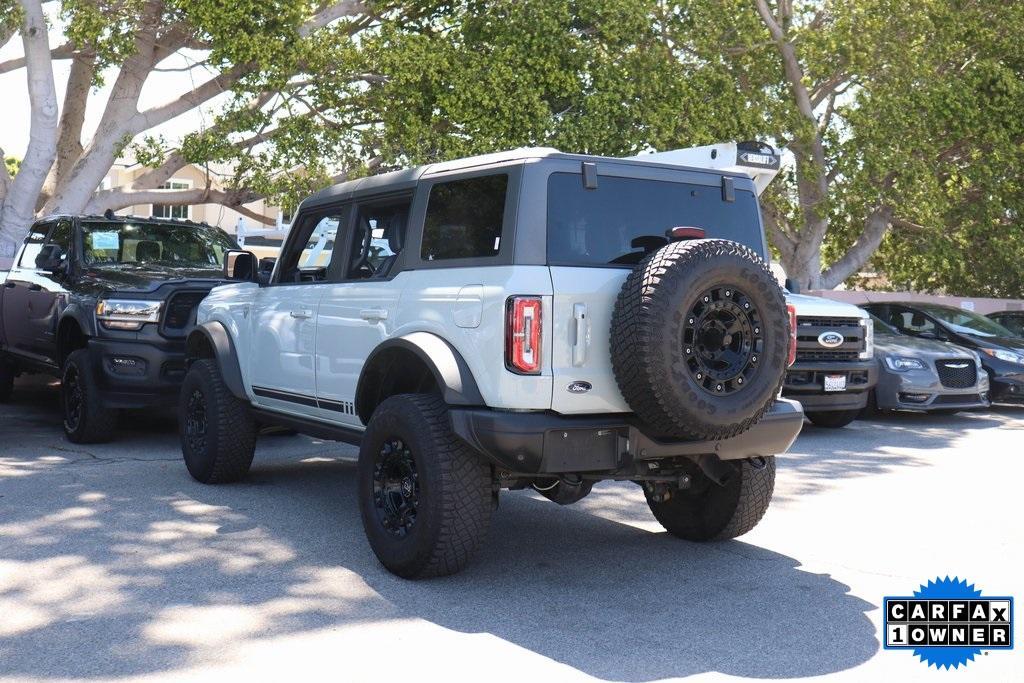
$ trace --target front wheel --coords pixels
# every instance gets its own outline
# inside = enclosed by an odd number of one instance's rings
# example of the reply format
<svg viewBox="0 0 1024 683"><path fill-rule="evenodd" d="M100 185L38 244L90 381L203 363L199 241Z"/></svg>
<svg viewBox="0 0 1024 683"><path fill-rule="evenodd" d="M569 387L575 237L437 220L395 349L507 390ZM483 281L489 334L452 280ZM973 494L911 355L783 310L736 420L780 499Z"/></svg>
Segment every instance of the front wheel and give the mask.
<svg viewBox="0 0 1024 683"><path fill-rule="evenodd" d="M853 409L851 410L825 411L809 411L805 412L806 417L816 426L826 428L841 428L847 426L860 416L862 409Z"/></svg>
<svg viewBox="0 0 1024 683"><path fill-rule="evenodd" d="M774 488L776 464L774 455L739 462L727 461L733 472L720 486L701 472L692 477L690 488L677 490L668 500L658 501L647 491L647 502L656 519L668 532L682 539L693 541L725 540L741 536L755 527L763 517L770 503Z"/></svg>
<svg viewBox="0 0 1024 683"><path fill-rule="evenodd" d="M389 397L373 413L363 437L358 462L358 498L364 530L377 559L393 574L410 579L453 574L466 566L488 530L493 503L490 466L467 448L451 431L447 407L439 396L408 394Z"/></svg>
<svg viewBox="0 0 1024 683"><path fill-rule="evenodd" d="M8 401L12 393L15 377L15 371L13 365L4 358L0 356L0 403L4 403Z"/></svg>
<svg viewBox="0 0 1024 683"><path fill-rule="evenodd" d="M64 365L61 387L61 400L64 414L63 427L69 441L81 444L108 442L113 436L116 428L118 414L117 410L104 407L93 369L88 362L88 355L86 349L78 349L69 354Z"/></svg>
<svg viewBox="0 0 1024 683"><path fill-rule="evenodd" d="M202 359L194 362L188 372L183 383L179 401L179 431L185 464L191 476L202 483L209 484L229 483L243 478L249 471L253 458L257 433L257 426L246 404L231 393L223 379L215 359Z"/></svg>

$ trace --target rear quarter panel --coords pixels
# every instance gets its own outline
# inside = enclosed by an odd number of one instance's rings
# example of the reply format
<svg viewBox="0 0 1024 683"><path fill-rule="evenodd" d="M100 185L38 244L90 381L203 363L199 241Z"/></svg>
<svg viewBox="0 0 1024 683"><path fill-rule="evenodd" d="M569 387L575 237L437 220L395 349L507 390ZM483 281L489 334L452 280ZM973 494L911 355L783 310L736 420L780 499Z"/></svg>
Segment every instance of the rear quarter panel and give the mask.
<svg viewBox="0 0 1024 683"><path fill-rule="evenodd" d="M541 266L459 267L409 271L402 274L404 285L392 335L399 336L414 332L430 332L444 339L461 354L470 369L487 406L500 409L545 410L551 407L552 380L550 358L543 359L542 374L527 376L515 374L505 367L505 305L509 295L536 295L542 297L544 322L551 320L551 281L548 268ZM542 329L542 348L551 349L551 329L546 324Z"/></svg>

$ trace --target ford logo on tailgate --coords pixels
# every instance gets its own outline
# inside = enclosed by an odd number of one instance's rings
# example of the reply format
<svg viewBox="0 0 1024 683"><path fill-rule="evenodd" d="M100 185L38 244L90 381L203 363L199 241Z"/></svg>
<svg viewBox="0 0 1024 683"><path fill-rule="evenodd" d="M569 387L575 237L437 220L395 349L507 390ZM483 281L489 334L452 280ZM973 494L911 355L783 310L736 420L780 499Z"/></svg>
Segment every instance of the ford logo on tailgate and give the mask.
<svg viewBox="0 0 1024 683"><path fill-rule="evenodd" d="M834 331L826 331L818 336L818 343L822 346L828 348L835 348L841 346L845 340L842 334Z"/></svg>

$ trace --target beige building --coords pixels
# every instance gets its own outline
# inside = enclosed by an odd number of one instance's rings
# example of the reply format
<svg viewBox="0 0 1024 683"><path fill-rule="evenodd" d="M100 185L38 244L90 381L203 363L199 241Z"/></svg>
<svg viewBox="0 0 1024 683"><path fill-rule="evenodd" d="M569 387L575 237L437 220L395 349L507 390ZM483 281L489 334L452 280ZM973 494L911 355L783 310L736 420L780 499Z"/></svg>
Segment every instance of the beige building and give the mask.
<svg viewBox="0 0 1024 683"><path fill-rule="evenodd" d="M185 219L217 226L232 234L237 234L241 225L242 230L262 230L285 227L290 223L290 216L279 207L270 204L263 199L244 205L249 210L266 217L270 224L261 223L230 208L217 204L209 204L174 206L151 204L129 206L115 212L120 215L152 216ZM177 171L161 188L185 189L209 187L221 190L227 174L190 164ZM129 186L148 169L140 164L118 162L110 169L100 188L107 189Z"/></svg>

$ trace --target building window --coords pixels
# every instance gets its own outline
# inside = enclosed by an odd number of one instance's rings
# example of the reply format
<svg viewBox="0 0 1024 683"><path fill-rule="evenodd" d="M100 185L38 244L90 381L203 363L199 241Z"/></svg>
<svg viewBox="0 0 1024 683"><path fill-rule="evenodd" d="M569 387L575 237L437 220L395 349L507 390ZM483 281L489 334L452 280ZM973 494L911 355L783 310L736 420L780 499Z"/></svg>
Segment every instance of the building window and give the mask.
<svg viewBox="0 0 1024 683"><path fill-rule="evenodd" d="M174 205L152 204L152 216L158 218L163 218L182 219L186 220L190 218L190 206L186 205ZM159 189L182 190L191 189L191 183L187 181L171 180L159 186Z"/></svg>

